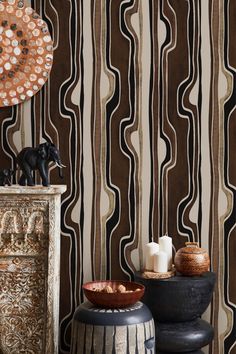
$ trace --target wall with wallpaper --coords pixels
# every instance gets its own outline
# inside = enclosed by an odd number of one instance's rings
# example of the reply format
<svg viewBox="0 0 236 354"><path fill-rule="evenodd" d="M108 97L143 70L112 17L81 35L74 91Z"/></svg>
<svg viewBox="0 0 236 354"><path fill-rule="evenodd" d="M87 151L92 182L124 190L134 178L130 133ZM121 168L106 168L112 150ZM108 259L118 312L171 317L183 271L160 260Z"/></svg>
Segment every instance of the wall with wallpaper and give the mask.
<svg viewBox="0 0 236 354"><path fill-rule="evenodd" d="M64 181L68 188L63 197L62 206L61 240L62 246L61 275L61 308L60 315L61 337L61 354L69 351L70 325L74 309L83 299L81 284L88 280L102 278L132 278L133 272L143 264L142 246L152 239L156 240L166 232L173 237L175 249L182 247L186 241L198 241L210 252L213 270L219 275L212 307L208 310L207 317L215 326L215 340L208 352L212 354L236 354L236 282L235 278L236 260L236 165L235 161L236 143L235 83L236 71L236 44L235 40L236 22L236 2L231 0L64 0L36 0L29 2L47 22L54 41L54 64L49 81L39 93L25 104L0 110L1 141L0 146L0 166L14 166L14 156L23 146L34 146L45 140L51 140L59 146L63 163L67 165ZM56 168L51 168L51 183L60 183Z"/></svg>

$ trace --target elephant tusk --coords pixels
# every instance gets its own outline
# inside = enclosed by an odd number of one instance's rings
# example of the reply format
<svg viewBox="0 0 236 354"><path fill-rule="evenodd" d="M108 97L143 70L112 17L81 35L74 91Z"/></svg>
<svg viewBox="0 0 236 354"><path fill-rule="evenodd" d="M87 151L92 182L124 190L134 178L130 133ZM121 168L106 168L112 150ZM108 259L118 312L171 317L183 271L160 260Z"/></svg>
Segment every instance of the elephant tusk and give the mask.
<svg viewBox="0 0 236 354"><path fill-rule="evenodd" d="M60 168L62 168L61 164L60 166L59 163L56 162L56 166Z"/></svg>
<svg viewBox="0 0 236 354"><path fill-rule="evenodd" d="M67 167L65 165L61 164L60 165L57 161L56 163L56 166L60 168Z"/></svg>

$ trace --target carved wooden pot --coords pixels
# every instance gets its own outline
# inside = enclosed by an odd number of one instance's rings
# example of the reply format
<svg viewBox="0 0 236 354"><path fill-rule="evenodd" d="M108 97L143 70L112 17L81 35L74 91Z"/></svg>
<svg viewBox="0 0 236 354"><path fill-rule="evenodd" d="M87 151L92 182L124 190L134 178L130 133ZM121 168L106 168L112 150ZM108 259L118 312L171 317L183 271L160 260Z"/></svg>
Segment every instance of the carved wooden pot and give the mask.
<svg viewBox="0 0 236 354"><path fill-rule="evenodd" d="M177 271L182 274L188 276L195 276L200 275L208 271L209 269L210 263L210 259L208 253L203 249L199 247L197 242L186 242L186 247L181 248L177 251L174 259L174 263Z"/></svg>

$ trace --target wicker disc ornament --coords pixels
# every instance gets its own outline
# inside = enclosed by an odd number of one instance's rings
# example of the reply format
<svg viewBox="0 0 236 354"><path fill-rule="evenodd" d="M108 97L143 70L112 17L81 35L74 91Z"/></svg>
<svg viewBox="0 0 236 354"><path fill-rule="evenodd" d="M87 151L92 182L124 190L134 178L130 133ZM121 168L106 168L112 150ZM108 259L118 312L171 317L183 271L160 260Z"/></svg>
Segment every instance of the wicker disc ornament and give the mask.
<svg viewBox="0 0 236 354"><path fill-rule="evenodd" d="M53 58L53 43L47 25L31 7L27 7L22 0L0 0L0 107L15 105L29 99L38 92L47 80L52 66Z"/></svg>

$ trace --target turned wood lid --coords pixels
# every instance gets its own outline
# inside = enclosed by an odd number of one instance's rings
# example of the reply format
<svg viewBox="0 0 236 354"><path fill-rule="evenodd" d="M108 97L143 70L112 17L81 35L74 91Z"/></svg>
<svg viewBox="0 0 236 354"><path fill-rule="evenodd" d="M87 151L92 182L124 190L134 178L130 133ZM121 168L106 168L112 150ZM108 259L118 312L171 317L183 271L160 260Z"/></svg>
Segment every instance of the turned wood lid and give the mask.
<svg viewBox="0 0 236 354"><path fill-rule="evenodd" d="M199 247L199 243L197 242L186 242L185 245L185 247L180 248L177 252L177 253L192 254L203 254L208 253L204 249Z"/></svg>

